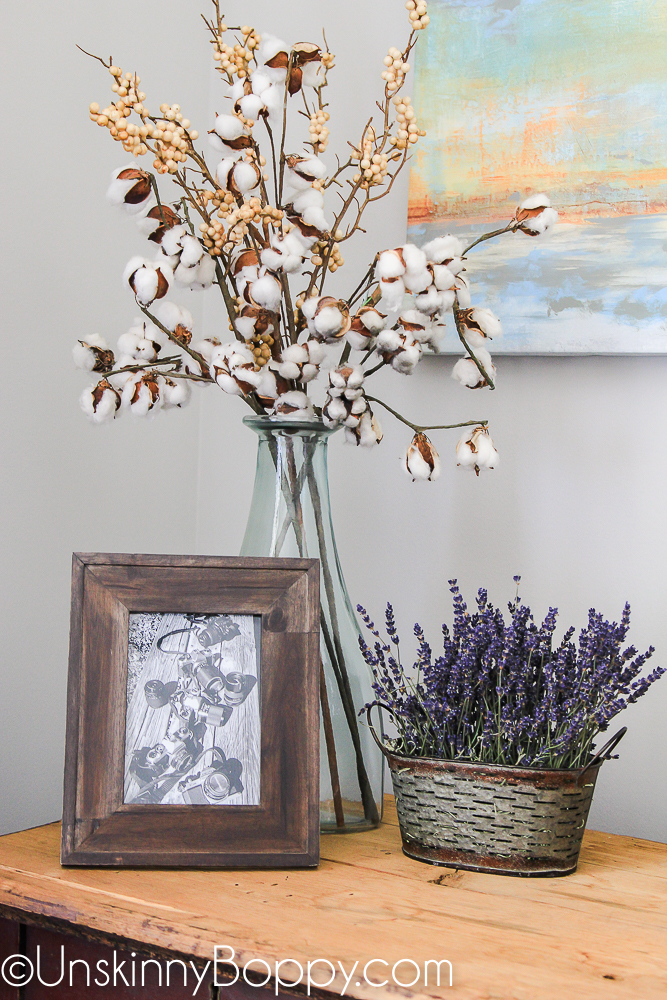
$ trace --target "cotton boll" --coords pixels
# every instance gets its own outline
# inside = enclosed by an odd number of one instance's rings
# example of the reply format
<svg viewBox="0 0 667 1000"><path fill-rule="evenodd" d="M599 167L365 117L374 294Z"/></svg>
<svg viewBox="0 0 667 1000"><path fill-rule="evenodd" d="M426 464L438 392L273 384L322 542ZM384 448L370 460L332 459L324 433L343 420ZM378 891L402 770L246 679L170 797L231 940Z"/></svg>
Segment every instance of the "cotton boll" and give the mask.
<svg viewBox="0 0 667 1000"><path fill-rule="evenodd" d="M531 211L540 208L550 207L550 198L544 193L537 193L523 200L519 207L519 211Z"/></svg>
<svg viewBox="0 0 667 1000"><path fill-rule="evenodd" d="M497 467L499 456L487 428L483 426L478 426L465 431L456 446L457 460L457 465L475 472L477 476L481 471Z"/></svg>
<svg viewBox="0 0 667 1000"><path fill-rule="evenodd" d="M152 200L152 189L149 176L145 171L139 169L132 163L113 172L111 183L106 194L107 199L114 204L122 207L130 214L140 213L149 208L148 204Z"/></svg>
<svg viewBox="0 0 667 1000"><path fill-rule="evenodd" d="M311 187L307 188L309 189L300 192L296 195L292 202L294 209L297 213L302 215L305 209L313 207L320 208L324 207L324 197L321 191Z"/></svg>
<svg viewBox="0 0 667 1000"><path fill-rule="evenodd" d="M488 384L471 357L465 357L456 362L452 371L452 378L469 388L481 388ZM481 365L492 380L496 378L496 370L489 352L482 347L477 347L474 352Z"/></svg>
<svg viewBox="0 0 667 1000"><path fill-rule="evenodd" d="M422 357L422 351L421 344L415 341L411 342L406 340L402 350L395 355L390 362L393 369L400 374L411 375Z"/></svg>
<svg viewBox="0 0 667 1000"><path fill-rule="evenodd" d="M305 346L309 356L309 362L318 366L322 364L326 358L327 353L322 344L315 340L309 340Z"/></svg>
<svg viewBox="0 0 667 1000"><path fill-rule="evenodd" d="M245 81L239 78L235 83L230 86L228 96L232 104L232 106L244 96L245 92Z"/></svg>
<svg viewBox="0 0 667 1000"><path fill-rule="evenodd" d="M290 380L300 380L301 368L298 363L283 360L283 361L276 365L276 369L283 378Z"/></svg>
<svg viewBox="0 0 667 1000"><path fill-rule="evenodd" d="M364 447L371 447L380 443L383 437L383 433L380 423L369 409L362 416L356 431L352 432L348 429L345 430L346 439Z"/></svg>
<svg viewBox="0 0 667 1000"><path fill-rule="evenodd" d="M367 306L360 309L358 315L361 322L371 334L377 334L384 328L386 317L375 308Z"/></svg>
<svg viewBox="0 0 667 1000"><path fill-rule="evenodd" d="M429 271L425 269L420 272L406 272L403 279L406 289L413 293L420 293L425 291L432 283L432 277Z"/></svg>
<svg viewBox="0 0 667 1000"><path fill-rule="evenodd" d="M285 179L292 189L298 191L305 191L312 187L313 181L326 177L326 167L322 160L315 156L302 156L292 155L287 158L287 169L285 173Z"/></svg>
<svg viewBox="0 0 667 1000"><path fill-rule="evenodd" d="M78 341L75 345L72 352L74 364L78 369L91 372L96 371L108 371L113 367L114 359L113 352L109 350L106 340L97 334L89 334L84 341Z"/></svg>
<svg viewBox="0 0 667 1000"><path fill-rule="evenodd" d="M432 324L428 332L428 338L425 342L433 352L437 354L440 353L442 343L447 331L446 327L442 324L436 324Z"/></svg>
<svg viewBox="0 0 667 1000"><path fill-rule="evenodd" d="M378 280L383 279L383 280L401 277L405 274L405 264L398 252L394 250L380 252L375 268L375 278Z"/></svg>
<svg viewBox="0 0 667 1000"><path fill-rule="evenodd" d="M157 376L151 372L142 374L138 373L130 378L122 389L121 404L124 408L129 408L132 414L137 417L154 417L162 406L163 401Z"/></svg>
<svg viewBox="0 0 667 1000"><path fill-rule="evenodd" d="M303 221L306 226L312 227L322 232L328 232L330 225L322 209L316 206L306 208L302 214Z"/></svg>
<svg viewBox="0 0 667 1000"><path fill-rule="evenodd" d="M418 274L425 270L427 263L426 254L420 249L412 244L408 243L402 247L402 255L407 274Z"/></svg>
<svg viewBox="0 0 667 1000"><path fill-rule="evenodd" d="M223 114L223 115L216 114L214 129L215 133L225 142L237 140L248 133L242 121L237 116Z"/></svg>
<svg viewBox="0 0 667 1000"><path fill-rule="evenodd" d="M207 136L208 142L212 149L219 154L229 154L234 155L234 151L231 151L229 147L225 144L215 132L211 131ZM236 156L241 156L241 151L239 150L236 154Z"/></svg>
<svg viewBox="0 0 667 1000"><path fill-rule="evenodd" d="M440 298L440 309L437 311L441 314L449 309L454 305L456 294L454 290L449 289L439 292Z"/></svg>
<svg viewBox="0 0 667 1000"><path fill-rule="evenodd" d="M469 309L471 306L471 296L468 282L466 280L463 276L459 275L456 281L456 295L460 309Z"/></svg>
<svg viewBox="0 0 667 1000"><path fill-rule="evenodd" d="M92 371L97 361L95 354L91 351L86 343L77 342L72 350L73 360L76 368L86 371Z"/></svg>
<svg viewBox="0 0 667 1000"><path fill-rule="evenodd" d="M250 293L253 300L257 305L272 312L277 312L280 306L282 291L280 283L270 274L265 274L252 283L250 287Z"/></svg>
<svg viewBox="0 0 667 1000"><path fill-rule="evenodd" d="M245 194L255 189L259 184L261 175L259 169L256 165L245 160L240 160L233 166L231 177L233 185L240 193Z"/></svg>
<svg viewBox="0 0 667 1000"><path fill-rule="evenodd" d="M262 92L262 99L271 120L276 121L281 115L283 106L284 92L284 88L275 84Z"/></svg>
<svg viewBox="0 0 667 1000"><path fill-rule="evenodd" d="M317 61L313 60L305 64L302 68L302 85L318 89L326 82L326 69L321 61Z"/></svg>
<svg viewBox="0 0 667 1000"><path fill-rule="evenodd" d="M162 390L163 404L164 409L186 406L189 402L191 397L191 390L190 383L185 379L178 379L176 382L166 377L163 380Z"/></svg>
<svg viewBox="0 0 667 1000"><path fill-rule="evenodd" d="M440 475L441 465L438 453L432 443L424 433L417 432L406 452L405 465L406 472L412 477L413 481L417 480L432 481Z"/></svg>
<svg viewBox="0 0 667 1000"><path fill-rule="evenodd" d="M91 421L99 424L113 420L121 403L121 396L110 384L106 379L101 382L84 390L81 395L79 401L82 410Z"/></svg>
<svg viewBox="0 0 667 1000"><path fill-rule="evenodd" d="M194 236L188 235L184 235L181 240L182 252L180 258L180 263L186 267L193 267L201 258L204 252L204 249L198 240Z"/></svg>
<svg viewBox="0 0 667 1000"><path fill-rule="evenodd" d="M181 241L187 233L187 228L183 225L177 225L168 230L164 235L161 244L161 251L167 256L174 257L180 255L182 248Z"/></svg>
<svg viewBox="0 0 667 1000"><path fill-rule="evenodd" d="M377 350L387 353L395 351L400 349L403 343L401 335L397 330L387 329L380 332L377 338L376 345Z"/></svg>
<svg viewBox="0 0 667 1000"><path fill-rule="evenodd" d="M522 229L536 235L544 234L551 230L558 220L558 212L552 208L546 208L538 215L523 223Z"/></svg>
<svg viewBox="0 0 667 1000"><path fill-rule="evenodd" d="M415 296L414 301L417 310L427 315L432 315L441 310L443 302L442 293L438 292L434 284L431 284L424 292Z"/></svg>
<svg viewBox="0 0 667 1000"><path fill-rule="evenodd" d="M313 409L311 401L305 393L298 391L289 391L280 395L276 400L271 412L272 416L279 420L302 420L311 421L316 419Z"/></svg>
<svg viewBox="0 0 667 1000"><path fill-rule="evenodd" d="M463 245L461 241L458 237L451 235L446 235L434 239L423 246L422 250L425 254L429 262L436 264L442 264L454 258L460 258L463 251Z"/></svg>
<svg viewBox="0 0 667 1000"><path fill-rule="evenodd" d="M124 277L134 292L137 301L140 305L148 306L156 299L162 298L169 289L169 284L173 276L170 268L161 260L158 266L153 262L137 257L133 257L124 270Z"/></svg>
<svg viewBox="0 0 667 1000"><path fill-rule="evenodd" d="M252 73L251 80L252 92L256 95L261 95L272 85L272 81L268 73L260 68L258 68Z"/></svg>
<svg viewBox="0 0 667 1000"><path fill-rule="evenodd" d="M129 330L118 338L118 351L123 358L130 358L134 361L151 362L155 360L161 345L146 337L146 329L145 324L141 324Z"/></svg>
<svg viewBox="0 0 667 1000"><path fill-rule="evenodd" d="M262 41L257 54L257 63L263 67L262 71L274 83L283 83L286 79L290 48L282 41L276 37L269 34L262 34Z"/></svg>
<svg viewBox="0 0 667 1000"><path fill-rule="evenodd" d="M181 263L175 272L175 278L179 283L188 287L192 290L203 290L210 287L215 278L215 260L207 254L204 253L198 263L192 267L187 267Z"/></svg>
<svg viewBox="0 0 667 1000"><path fill-rule="evenodd" d="M216 168L216 179L218 183L223 190L229 190L229 175L236 162L232 157L224 157L218 164Z"/></svg>
<svg viewBox="0 0 667 1000"><path fill-rule="evenodd" d="M464 269L464 259L460 257L455 257L450 260L448 260L447 265L448 269L456 276Z"/></svg>
<svg viewBox="0 0 667 1000"><path fill-rule="evenodd" d="M455 285L455 274L446 265L433 265L433 282L438 291L449 290Z"/></svg>
<svg viewBox="0 0 667 1000"><path fill-rule="evenodd" d="M558 214L550 205L550 200L546 194L540 193L525 199L516 210L515 217L522 232L533 237L545 233L553 228L558 218Z"/></svg>
<svg viewBox="0 0 667 1000"><path fill-rule="evenodd" d="M275 374L266 367L261 368L259 382L256 391L261 400L276 400L279 394L278 383Z"/></svg>
<svg viewBox="0 0 667 1000"><path fill-rule="evenodd" d="M402 307L405 296L405 286L402 278L396 278L387 280L382 279L379 283L381 294L381 298L378 304L382 311L389 313L399 311Z"/></svg>
<svg viewBox="0 0 667 1000"><path fill-rule="evenodd" d="M502 336L502 329L501 322L490 309L483 307L474 307L470 314L470 321L474 324L476 324L486 337L492 339Z"/></svg>
<svg viewBox="0 0 667 1000"><path fill-rule="evenodd" d="M237 330L244 339L248 340L253 337L255 328L256 318L251 316L238 316L235 321Z"/></svg>
<svg viewBox="0 0 667 1000"><path fill-rule="evenodd" d="M298 344L294 344L289 346L282 351L282 361L288 362L303 363L307 362L309 359L309 353L305 345Z"/></svg>
<svg viewBox="0 0 667 1000"><path fill-rule="evenodd" d="M214 338L205 338L191 343L191 349L202 356L209 365L213 357L213 353L217 347L221 346L220 341Z"/></svg>
<svg viewBox="0 0 667 1000"><path fill-rule="evenodd" d="M216 383L228 394L243 396L244 395L236 380L231 375L231 374L223 370L218 372L216 375Z"/></svg>
<svg viewBox="0 0 667 1000"><path fill-rule="evenodd" d="M246 119L255 120L259 117L260 113L264 108L264 102L260 96L254 93L245 96L240 99L239 104L242 113Z"/></svg>
<svg viewBox="0 0 667 1000"><path fill-rule="evenodd" d="M428 341L429 319L417 310L404 310L401 314L399 320L402 329L415 340L421 343Z"/></svg>
<svg viewBox="0 0 667 1000"><path fill-rule="evenodd" d="M342 399L334 397L330 397L327 401L321 415L326 426L331 427L339 426L347 416L347 410L345 404Z"/></svg>
<svg viewBox="0 0 667 1000"><path fill-rule="evenodd" d="M311 298L306 299L301 308L304 317L308 322L312 321L319 304L320 299L316 296L309 297Z"/></svg>
<svg viewBox="0 0 667 1000"><path fill-rule="evenodd" d="M340 332L344 323L344 319L339 309L335 307L329 306L322 309L314 319L314 326L317 333L325 339L332 337L336 337Z"/></svg>

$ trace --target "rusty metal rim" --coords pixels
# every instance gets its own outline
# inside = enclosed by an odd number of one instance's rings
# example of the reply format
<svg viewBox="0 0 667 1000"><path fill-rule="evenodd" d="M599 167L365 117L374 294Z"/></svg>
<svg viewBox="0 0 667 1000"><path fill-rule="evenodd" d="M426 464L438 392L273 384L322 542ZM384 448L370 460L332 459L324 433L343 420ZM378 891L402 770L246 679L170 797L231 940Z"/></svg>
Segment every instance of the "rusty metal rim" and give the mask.
<svg viewBox="0 0 667 1000"><path fill-rule="evenodd" d="M475 865L458 861L447 861L433 860L411 852L402 845L402 853L409 858L436 867L444 867L457 870L514 877L531 878L549 878L566 876L572 874L577 870L578 862L572 867L567 869L558 869L530 871Z"/></svg>

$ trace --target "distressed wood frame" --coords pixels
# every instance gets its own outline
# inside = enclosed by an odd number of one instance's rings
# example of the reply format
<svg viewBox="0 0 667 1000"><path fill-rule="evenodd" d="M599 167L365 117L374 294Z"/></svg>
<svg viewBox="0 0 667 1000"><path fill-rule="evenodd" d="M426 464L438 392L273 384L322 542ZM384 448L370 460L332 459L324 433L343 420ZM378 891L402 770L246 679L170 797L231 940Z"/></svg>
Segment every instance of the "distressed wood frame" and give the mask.
<svg viewBox="0 0 667 1000"><path fill-rule="evenodd" d="M61 864L68 866L267 867L317 866L319 859L319 568L318 560L75 553L73 557L72 600ZM123 781L127 672L128 616L130 612L219 613L261 615L261 801L259 806L128 804L123 803Z"/></svg>

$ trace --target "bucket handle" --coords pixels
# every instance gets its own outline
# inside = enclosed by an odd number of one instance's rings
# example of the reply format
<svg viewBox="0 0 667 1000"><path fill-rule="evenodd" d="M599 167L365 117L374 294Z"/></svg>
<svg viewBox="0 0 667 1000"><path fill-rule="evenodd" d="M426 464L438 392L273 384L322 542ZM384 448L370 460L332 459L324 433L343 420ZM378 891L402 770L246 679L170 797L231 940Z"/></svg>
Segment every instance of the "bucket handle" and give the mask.
<svg viewBox="0 0 667 1000"><path fill-rule="evenodd" d="M609 739L602 748L598 751L587 765L583 769L579 777L579 784L586 772L591 768L601 763L605 760L611 759L611 754L627 731L627 727L622 727L616 734Z"/></svg>
<svg viewBox="0 0 667 1000"><path fill-rule="evenodd" d="M389 751L378 736L371 719L371 712L374 707L385 709L388 712L396 719L396 715L392 708L383 702L376 700L366 706L366 712L368 725L372 736L379 749L385 757L389 758Z"/></svg>

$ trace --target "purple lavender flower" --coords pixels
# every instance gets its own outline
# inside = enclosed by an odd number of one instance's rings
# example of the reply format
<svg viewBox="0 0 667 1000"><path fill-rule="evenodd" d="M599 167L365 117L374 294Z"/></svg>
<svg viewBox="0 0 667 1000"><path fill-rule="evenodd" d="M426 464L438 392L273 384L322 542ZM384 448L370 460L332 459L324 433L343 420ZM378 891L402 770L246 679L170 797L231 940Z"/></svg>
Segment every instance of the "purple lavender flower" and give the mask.
<svg viewBox="0 0 667 1000"><path fill-rule="evenodd" d="M455 580L449 580L454 615L453 626L442 625L443 649L436 657L419 624L414 627L418 653L412 669L406 670L400 660L400 645L393 608L388 603L385 614L386 631L390 644L384 641L367 612L359 605L359 614L374 638L372 648L360 637L360 648L373 675L375 696L392 710L398 729L393 748L407 755L554 768L582 767L591 757L594 742L618 713L641 697L666 671L661 666L640 677L643 666L654 652L653 646L640 655L634 646L624 646L630 623L630 607L626 603L619 623L609 622L591 608L587 624L574 643L575 628L568 629L559 646L553 646L558 610L551 607L539 627L517 593L520 577L515 577L517 596L508 606L508 619L489 602L486 589L479 589L475 611L469 611Z"/></svg>

